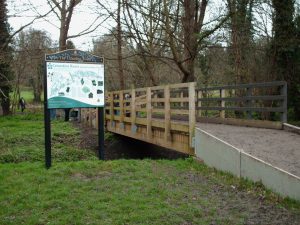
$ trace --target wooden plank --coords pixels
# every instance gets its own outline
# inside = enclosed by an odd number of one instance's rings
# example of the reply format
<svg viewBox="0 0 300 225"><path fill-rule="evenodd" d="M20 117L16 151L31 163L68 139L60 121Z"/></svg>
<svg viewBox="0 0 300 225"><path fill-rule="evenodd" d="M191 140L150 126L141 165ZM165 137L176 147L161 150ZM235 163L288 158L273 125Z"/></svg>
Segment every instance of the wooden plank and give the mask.
<svg viewBox="0 0 300 225"><path fill-rule="evenodd" d="M225 94L225 89L221 89L220 92L220 96L221 98L225 98L226 97ZM221 110L220 112L220 116L221 118L225 118L225 110ZM223 99L221 102L221 107L225 108L225 102Z"/></svg>
<svg viewBox="0 0 300 225"><path fill-rule="evenodd" d="M147 109L145 108L140 108L136 107L135 111L138 112L147 112Z"/></svg>
<svg viewBox="0 0 300 225"><path fill-rule="evenodd" d="M181 98L170 98L170 102L181 102L179 103L189 102L189 98L179 97ZM183 93L181 92L182 97L183 95ZM180 105L183 107L183 104Z"/></svg>
<svg viewBox="0 0 300 225"><path fill-rule="evenodd" d="M198 97L197 101L198 103L197 108L201 107L202 106L202 102L199 100L203 98L203 92L202 91L198 91ZM199 109L197 111L197 116L201 117L202 115L202 111L203 110Z"/></svg>
<svg viewBox="0 0 300 225"><path fill-rule="evenodd" d="M189 118L189 144L191 148L194 144L193 145L193 140L194 136L196 119L195 110L195 83L189 83Z"/></svg>
<svg viewBox="0 0 300 225"><path fill-rule="evenodd" d="M150 100L154 103L158 103L156 102L162 103L160 102L165 102L165 98L153 98Z"/></svg>
<svg viewBox="0 0 300 225"><path fill-rule="evenodd" d="M248 97L249 95L249 97L253 95L252 94L253 89L251 88L247 88L246 91L247 89L246 93ZM246 103L247 107L251 108L252 106L252 102L251 100L247 100ZM247 119L249 119L249 121L252 117L252 113L251 111L247 111Z"/></svg>
<svg viewBox="0 0 300 225"><path fill-rule="evenodd" d="M120 91L119 96L119 100L120 100L119 104L120 112L120 121L123 122L124 118L124 101L123 103L124 99L124 95L123 91Z"/></svg>
<svg viewBox="0 0 300 225"><path fill-rule="evenodd" d="M164 139L166 142L171 140L171 135L170 131L171 127L171 119L170 102L170 88L167 84L167 86L165 86L164 91L165 104L164 104L165 124L165 128Z"/></svg>
<svg viewBox="0 0 300 225"><path fill-rule="evenodd" d="M152 128L151 124L152 116L152 107L151 94L152 96L151 92L151 88L147 88L146 101L147 99L147 136L148 138L152 138Z"/></svg>
<svg viewBox="0 0 300 225"><path fill-rule="evenodd" d="M189 115L190 113L190 111L189 110L177 109L171 109L171 114L184 115Z"/></svg>
<svg viewBox="0 0 300 225"><path fill-rule="evenodd" d="M284 101L283 99L282 105L283 111L281 117L281 122L283 123L287 123L287 83L285 83L281 88L280 93L283 97L284 95Z"/></svg>
<svg viewBox="0 0 300 225"><path fill-rule="evenodd" d="M132 131L135 125L136 127L135 123L136 119L136 111L135 100L136 94L135 89L132 89L131 94L131 127Z"/></svg>
<svg viewBox="0 0 300 225"><path fill-rule="evenodd" d="M157 109L153 108L152 111L152 113L160 113L164 114L165 112L165 110L163 109Z"/></svg>
<svg viewBox="0 0 300 225"><path fill-rule="evenodd" d="M194 85L196 84L193 82L189 82L191 83L184 83L172 84L168 86L172 89L177 88L185 88L186 86L186 88L190 86L191 84Z"/></svg>
<svg viewBox="0 0 300 225"><path fill-rule="evenodd" d="M114 101L113 103L114 97L112 91L110 94L110 112L111 118L109 119L114 120Z"/></svg>
<svg viewBox="0 0 300 225"><path fill-rule="evenodd" d="M275 82L257 83L244 84L234 85L219 86L215 87L202 88L198 88L197 90L208 91L212 90L229 89L237 89L254 88L258 88L275 87L282 86L286 84L286 82L284 81L275 81Z"/></svg>
<svg viewBox="0 0 300 225"><path fill-rule="evenodd" d="M284 100L285 96L283 95L263 95L261 96L251 96L233 97L229 97L221 98L217 97L209 98L204 98L200 97L198 101L205 102L211 101L209 102L216 101L224 101L237 102L251 100L275 100ZM199 90L198 92L200 92Z"/></svg>
<svg viewBox="0 0 300 225"><path fill-rule="evenodd" d="M283 112L284 110L284 108L280 107L267 107L263 108L253 107L224 107L226 108L221 107L209 106L205 107L201 106L203 107L198 107L198 109L207 110L220 110L237 111L246 111L263 112Z"/></svg>
<svg viewBox="0 0 300 225"><path fill-rule="evenodd" d="M167 142L163 139L159 138L152 138L148 139L147 137L146 140L142 134L136 134L134 135L132 134L119 131L109 126L108 129L108 131L116 133L129 137L147 142L153 144L164 147L170 149L187 154L192 155L194 155L194 151L191 149L190 149L188 144L187 143L177 142Z"/></svg>
<svg viewBox="0 0 300 225"><path fill-rule="evenodd" d="M240 126L245 126L261 128L276 129L277 129L281 130L283 127L282 123L278 121L257 120L238 119L232 118L224 118L226 119L220 118L213 118L201 117L196 119L198 120L196 121L200 122L200 126L201 128L201 123L211 123L231 125Z"/></svg>

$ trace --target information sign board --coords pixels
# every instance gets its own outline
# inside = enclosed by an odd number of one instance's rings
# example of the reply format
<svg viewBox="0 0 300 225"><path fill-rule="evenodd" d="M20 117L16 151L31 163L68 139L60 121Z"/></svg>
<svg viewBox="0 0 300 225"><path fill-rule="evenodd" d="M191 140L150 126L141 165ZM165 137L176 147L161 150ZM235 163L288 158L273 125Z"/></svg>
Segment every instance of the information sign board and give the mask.
<svg viewBox="0 0 300 225"><path fill-rule="evenodd" d="M92 107L104 107L104 65L102 64L79 63L61 62L46 62L47 86L47 100L49 109L54 108L69 108Z"/></svg>

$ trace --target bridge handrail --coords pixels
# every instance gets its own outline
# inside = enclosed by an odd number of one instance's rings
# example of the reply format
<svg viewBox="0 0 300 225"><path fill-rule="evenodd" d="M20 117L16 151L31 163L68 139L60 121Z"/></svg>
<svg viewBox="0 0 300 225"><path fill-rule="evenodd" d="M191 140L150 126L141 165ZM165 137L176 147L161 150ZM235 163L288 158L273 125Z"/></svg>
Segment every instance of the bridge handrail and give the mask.
<svg viewBox="0 0 300 225"><path fill-rule="evenodd" d="M202 116L202 110L209 111L219 111L221 118L225 118L225 111L232 111L247 112L247 118L252 120L252 112L277 112L281 113L281 121L286 124L287 120L287 83L284 81L276 81L274 82L256 83L246 84L232 85L211 87L201 88L196 88L197 94L197 103L198 116ZM272 95L253 95L253 89L274 88L280 87L280 94ZM253 106L254 101L277 101L277 107L266 106L261 107ZM220 96L214 97L204 96L204 94L211 91L220 91ZM226 102L236 102L245 103L245 105L240 104L239 106L226 106ZM231 97L226 96L226 91L228 91L231 90L235 92L235 96ZM211 106L209 105L203 106L204 103L209 104L214 102L221 103L221 106ZM238 90L245 89L245 92L240 91Z"/></svg>

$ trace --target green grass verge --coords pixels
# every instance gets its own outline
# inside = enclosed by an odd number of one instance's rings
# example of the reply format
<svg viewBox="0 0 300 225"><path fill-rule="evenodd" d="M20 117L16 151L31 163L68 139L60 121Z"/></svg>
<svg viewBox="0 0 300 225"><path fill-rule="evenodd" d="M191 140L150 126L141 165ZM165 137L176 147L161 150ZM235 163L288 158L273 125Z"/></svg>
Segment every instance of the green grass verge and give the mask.
<svg viewBox="0 0 300 225"><path fill-rule="evenodd" d="M0 118L0 224L131 224L293 224L300 219L300 203L289 199L282 199L259 184L239 179L226 173L219 172L191 159L181 160L132 160L98 161L92 152L78 148L79 139L79 131L70 124L60 121L52 121L54 164L48 171L44 167L44 140L43 115L40 113L26 114ZM84 159L88 161L76 161Z"/></svg>
<svg viewBox="0 0 300 225"><path fill-rule="evenodd" d="M261 190L259 186L241 182L236 178L215 171L190 159L173 161L161 160L157 161L151 160L123 160L100 162L102 161L87 161L63 163L57 163L49 170L44 169L43 163L0 164L0 224L119 224L244 224L250 220L263 222L258 213L253 215L259 204L269 205L255 197ZM300 218L297 214L299 208L289 209L293 220ZM273 215L264 212L263 218L270 222ZM280 211L281 205L270 205L270 210ZM242 195L238 193L243 189Z"/></svg>
<svg viewBox="0 0 300 225"><path fill-rule="evenodd" d="M42 113L29 113L27 114L16 115L4 117L0 117L0 163L8 162L37 161L44 161L44 122ZM72 126L72 124L57 120L51 122L52 128L52 152L54 161L70 161L88 159L94 159L96 158L93 152L79 148L80 139L80 131Z"/></svg>

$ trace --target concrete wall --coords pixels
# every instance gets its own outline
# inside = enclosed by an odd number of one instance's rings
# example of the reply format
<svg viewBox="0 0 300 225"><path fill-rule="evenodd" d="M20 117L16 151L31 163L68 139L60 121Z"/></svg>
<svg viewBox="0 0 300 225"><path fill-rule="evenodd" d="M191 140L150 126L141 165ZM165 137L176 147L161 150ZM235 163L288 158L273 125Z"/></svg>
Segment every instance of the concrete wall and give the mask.
<svg viewBox="0 0 300 225"><path fill-rule="evenodd" d="M220 170L229 172L239 177L240 177L240 150L231 145L226 143L220 139L217 138L204 131L197 128L195 136L195 152L196 156L204 161L208 165L215 168Z"/></svg>
<svg viewBox="0 0 300 225"><path fill-rule="evenodd" d="M239 177L247 178L253 181L260 181L268 188L276 192L285 197L287 196L300 201L300 178L285 171L275 167L238 149L222 140L196 127L195 138L195 150L196 156L204 161L208 165L220 170L229 172Z"/></svg>

